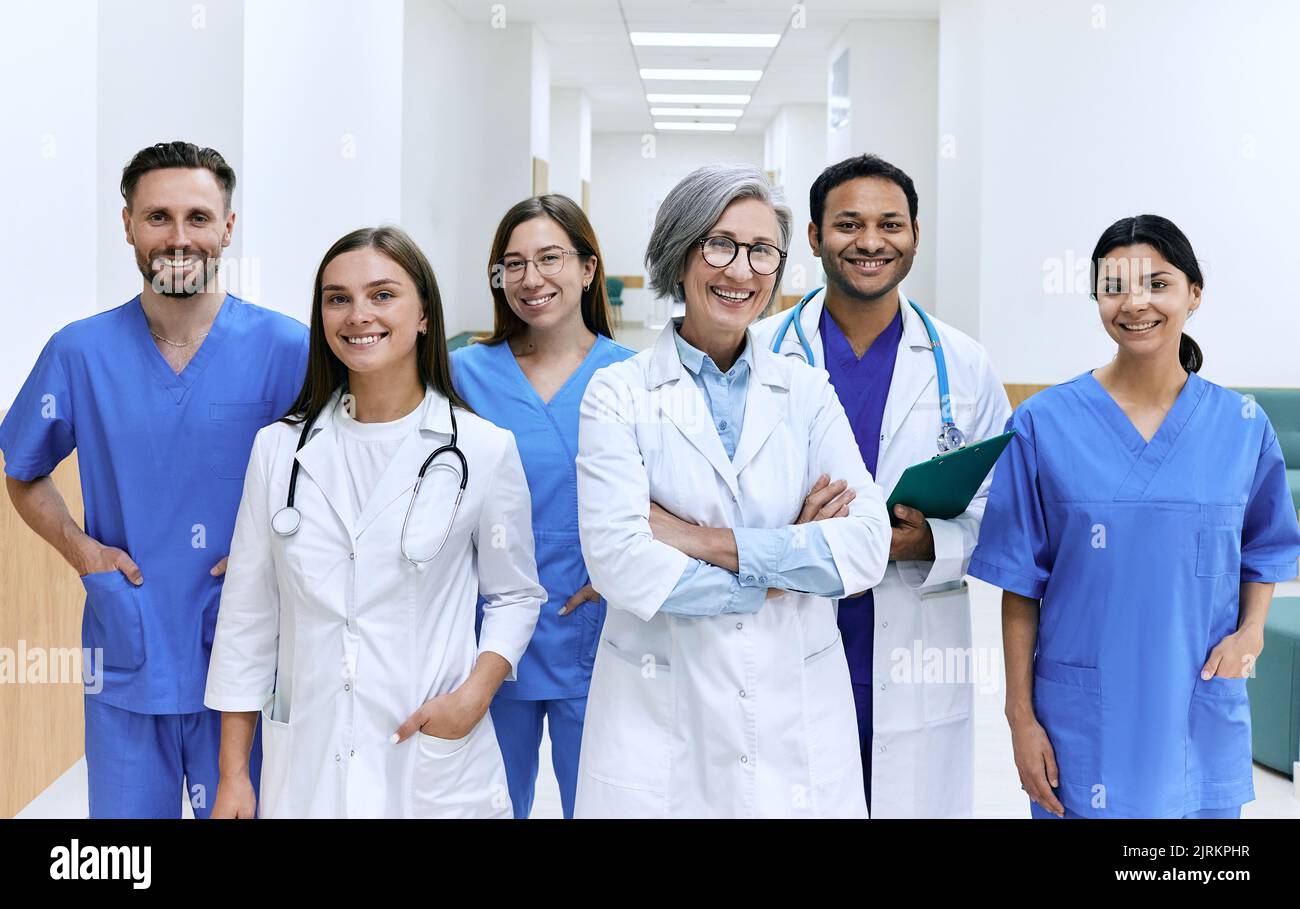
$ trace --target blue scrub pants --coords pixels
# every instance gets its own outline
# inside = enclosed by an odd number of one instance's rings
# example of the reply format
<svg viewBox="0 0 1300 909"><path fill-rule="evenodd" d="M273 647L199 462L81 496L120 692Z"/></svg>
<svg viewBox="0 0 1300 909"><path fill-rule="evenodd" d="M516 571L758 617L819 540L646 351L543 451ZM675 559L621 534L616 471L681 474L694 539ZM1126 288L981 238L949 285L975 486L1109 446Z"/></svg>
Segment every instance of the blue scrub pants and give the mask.
<svg viewBox="0 0 1300 909"><path fill-rule="evenodd" d="M1233 808L1217 809L1203 809L1184 815L1182 819L1239 819L1241 814L1241 805ZM1031 816L1035 819L1062 819L1040 807L1035 801L1030 803ZM1079 819L1080 816L1070 811L1067 806L1064 819Z"/></svg>
<svg viewBox="0 0 1300 909"><path fill-rule="evenodd" d="M573 814L581 740L587 697L552 700L517 700L496 696L489 707L504 762L515 819L527 819L531 812L539 763L539 754L545 717L551 741L553 769L558 780L564 818L571 819Z"/></svg>
<svg viewBox="0 0 1300 909"><path fill-rule="evenodd" d="M189 798L196 819L208 819L217 794L221 712L206 709L192 714L142 714L109 705L89 694L85 698L85 745L91 818L182 818L182 798ZM250 757L250 778L256 792L260 781L261 753L259 720Z"/></svg>

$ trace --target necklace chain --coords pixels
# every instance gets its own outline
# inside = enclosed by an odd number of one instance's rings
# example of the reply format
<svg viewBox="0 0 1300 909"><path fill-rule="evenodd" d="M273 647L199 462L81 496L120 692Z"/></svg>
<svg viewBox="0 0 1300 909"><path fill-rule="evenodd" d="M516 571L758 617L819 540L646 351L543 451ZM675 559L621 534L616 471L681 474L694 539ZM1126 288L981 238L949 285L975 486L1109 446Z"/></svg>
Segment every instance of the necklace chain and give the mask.
<svg viewBox="0 0 1300 909"><path fill-rule="evenodd" d="M163 337L150 329L151 335L156 339L176 348L183 348L188 347L206 337L209 332L205 331L203 334L184 342L177 342Z"/></svg>

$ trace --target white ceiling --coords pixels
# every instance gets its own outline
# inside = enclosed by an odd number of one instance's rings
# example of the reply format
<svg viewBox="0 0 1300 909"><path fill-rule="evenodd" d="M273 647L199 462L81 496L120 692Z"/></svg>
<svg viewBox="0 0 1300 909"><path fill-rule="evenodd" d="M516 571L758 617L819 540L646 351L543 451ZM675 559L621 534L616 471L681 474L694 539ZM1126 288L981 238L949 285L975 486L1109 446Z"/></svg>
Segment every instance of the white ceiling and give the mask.
<svg viewBox="0 0 1300 909"><path fill-rule="evenodd" d="M751 94L752 100L738 124L737 133L760 134L780 106L793 103L825 103L827 55L831 45L850 21L874 18L938 18L939 0L805 0L804 28L788 27L794 0L511 0L503 5L509 22L533 22L549 46L552 87L582 87L591 100L594 131L647 132L653 127L645 92ZM734 49L632 47L628 31L784 33L776 48ZM759 83L642 82L638 70L645 67L763 69L764 75ZM495 4L486 0L447 0L467 21L487 23Z"/></svg>

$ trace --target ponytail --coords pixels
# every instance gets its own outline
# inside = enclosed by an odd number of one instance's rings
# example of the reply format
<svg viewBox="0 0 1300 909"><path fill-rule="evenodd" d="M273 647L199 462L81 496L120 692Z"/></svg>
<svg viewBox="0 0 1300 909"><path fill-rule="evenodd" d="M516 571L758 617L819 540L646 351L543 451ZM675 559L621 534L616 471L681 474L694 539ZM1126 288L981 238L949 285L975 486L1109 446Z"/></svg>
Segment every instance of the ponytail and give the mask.
<svg viewBox="0 0 1300 909"><path fill-rule="evenodd" d="M1192 373L1198 372L1204 361L1202 352L1198 344L1188 334L1184 333L1180 336L1179 359L1182 366L1187 372Z"/></svg>

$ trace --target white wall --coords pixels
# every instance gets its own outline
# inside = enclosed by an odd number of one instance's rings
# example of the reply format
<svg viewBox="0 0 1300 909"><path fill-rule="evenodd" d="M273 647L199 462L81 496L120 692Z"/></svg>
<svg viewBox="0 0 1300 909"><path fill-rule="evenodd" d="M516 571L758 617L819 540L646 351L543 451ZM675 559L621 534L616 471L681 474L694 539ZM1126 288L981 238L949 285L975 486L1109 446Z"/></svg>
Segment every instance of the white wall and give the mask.
<svg viewBox="0 0 1300 909"><path fill-rule="evenodd" d="M929 225L934 225L936 236L928 246L935 260L936 292L932 313L976 338L981 330L979 288L983 242L980 222L982 183L981 59L985 28L981 0L943 0L939 25L939 65L937 189Z"/></svg>
<svg viewBox="0 0 1300 909"><path fill-rule="evenodd" d="M1188 327L1206 354L1205 377L1222 384L1299 385L1300 308L1290 298L1290 280L1277 274L1294 260L1300 179L1294 158L1300 135L1294 88L1300 84L1300 59L1292 46L1300 28L1300 5L1280 2L1245 3L1228 8L1207 0L1090 5L1001 0L982 4L983 42L978 62L980 120L980 335L1005 382L1056 382L1107 362L1114 352L1086 292L1050 293L1044 290L1044 270L1086 260L1101 230L1120 217L1151 211L1169 217L1187 233L1201 260L1207 283L1203 306ZM945 68L945 79L965 80L972 66Z"/></svg>
<svg viewBox="0 0 1300 909"><path fill-rule="evenodd" d="M8 409L49 336L67 323L126 300L128 289L102 300L97 290L98 206L98 160L95 138L96 96L85 88L95 83L98 52L98 14L95 0L79 0L57 4L5 4L0 7L0 33L17 39L4 41L5 53L0 54L0 115L6 141L0 142L0 172L9 175L5 187L5 216L0 219L0 260L5 274L4 313L7 329L0 337L0 410ZM103 192L116 195L116 181Z"/></svg>
<svg viewBox="0 0 1300 909"><path fill-rule="evenodd" d="M486 118L476 101L476 86L463 84L469 60L466 23L441 0L409 0L405 5L402 130L401 223L430 259L436 273L449 335L458 332L475 318L472 303L482 286L482 264L471 257L463 242L463 216L468 207L473 188L464 178L473 157L466 141L448 141L448 137L479 132L468 125Z"/></svg>
<svg viewBox="0 0 1300 909"><path fill-rule="evenodd" d="M786 294L803 294L822 283L820 262L813 254L807 238L807 226L810 222L809 191L813 182L831 161L828 157L826 120L827 112L826 105L784 105L773 118L765 133L766 155L766 169L774 172L793 214L791 239L781 290Z"/></svg>
<svg viewBox="0 0 1300 909"><path fill-rule="evenodd" d="M936 303L935 252L939 240L936 210L939 87L938 76L939 23L930 19L881 19L852 21L833 44L826 58L828 77L831 64L847 46L850 50L850 121L837 131L828 133L828 149L832 161L872 152L904 170L912 178L919 198L920 247L911 271L903 286L905 292L928 310L942 312L942 300Z"/></svg>
<svg viewBox="0 0 1300 909"><path fill-rule="evenodd" d="M245 12L244 93L244 254L260 264L261 292L255 302L308 321L314 274L324 253L334 241L355 228L399 221L402 214L402 165L403 0L373 0L363 5L344 0L281 0L275 3L248 2Z"/></svg>
<svg viewBox="0 0 1300 909"><path fill-rule="evenodd" d="M764 157L763 135L745 135L602 133L593 134L592 161L591 216L604 256L608 275L645 275L644 256L658 206L673 186L693 170L708 163L748 163L762 168ZM624 290L624 322L639 322L655 315L653 296L648 287L642 290Z"/></svg>
<svg viewBox="0 0 1300 909"><path fill-rule="evenodd" d="M591 169L591 106L585 92L577 88L556 88L551 91L550 106L550 127L549 192L564 194L581 205L582 199L582 181L590 181Z"/></svg>
<svg viewBox="0 0 1300 909"><path fill-rule="evenodd" d="M468 93L463 102L464 121L443 125L441 136L463 144L467 158L461 171L448 178L461 184L465 197L456 215L464 277L455 310L458 320L449 331L488 330L493 325L492 304L488 282L488 259L496 226L509 208L532 194L532 156L549 144L549 127L549 114L538 122L532 104L535 93L544 93L549 101L550 87L535 81L550 69L541 65L547 53L540 35L532 25L521 23L495 29L488 24L471 22L465 26L466 63L452 90Z"/></svg>
<svg viewBox="0 0 1300 909"><path fill-rule="evenodd" d="M48 336L64 323L122 303L140 284L120 227L119 171L133 152L152 142L180 137L219 148L240 174L233 255L257 263L256 301L306 320L311 278L325 248L349 229L390 220L404 224L429 253L440 278L450 332L492 324L485 265L493 229L506 208L531 193L531 156L546 153L559 189L562 150L534 98L550 99L548 51L536 27L525 22L492 29L488 15L467 23L445 0L314 0L171 2L161 0L0 5L0 32L10 39L0 60L0 118L11 215L0 226L0 259L11 279L6 312L20 314L22 330L8 332L0 349L0 408L8 405ZM1206 377L1228 384L1300 385L1300 313L1275 271L1291 262L1300 192L1293 150L1300 146L1300 61L1289 42L1300 30L1300 4L1261 0L1228 8L1206 0L1044 4L1027 0L942 0L940 21L872 20L840 36L853 45L854 152L876 151L913 173L921 196L922 250L907 290L987 344L1005 381L1056 382L1107 360L1113 351L1085 292L1049 293L1043 271L1082 265L1100 230L1118 217L1149 210L1170 216L1186 230L1201 256L1208 283L1205 304L1190 328L1207 355ZM791 202L801 208L813 173L840 154L791 141L811 112L791 108L775 118L766 136L658 135L649 159L640 134L596 134L588 154L593 218L613 274L644 274L643 251L658 201L690 169L713 160L778 164ZM160 50L202 77L180 79L150 64ZM627 318L646 318L649 293L629 290Z"/></svg>
<svg viewBox="0 0 1300 909"><path fill-rule="evenodd" d="M241 101L244 0L210 0L202 4L177 3L166 0L119 0L100 6L95 90L97 109L97 206L99 310L114 307L140 292L142 280L120 218L123 202L119 189L122 169L137 151L152 144L178 139L217 149L242 179L243 137ZM242 236L239 220L226 256L231 259L240 256ZM241 211L242 187L237 180L234 210ZM175 61L184 61L185 71L174 71Z"/></svg>

